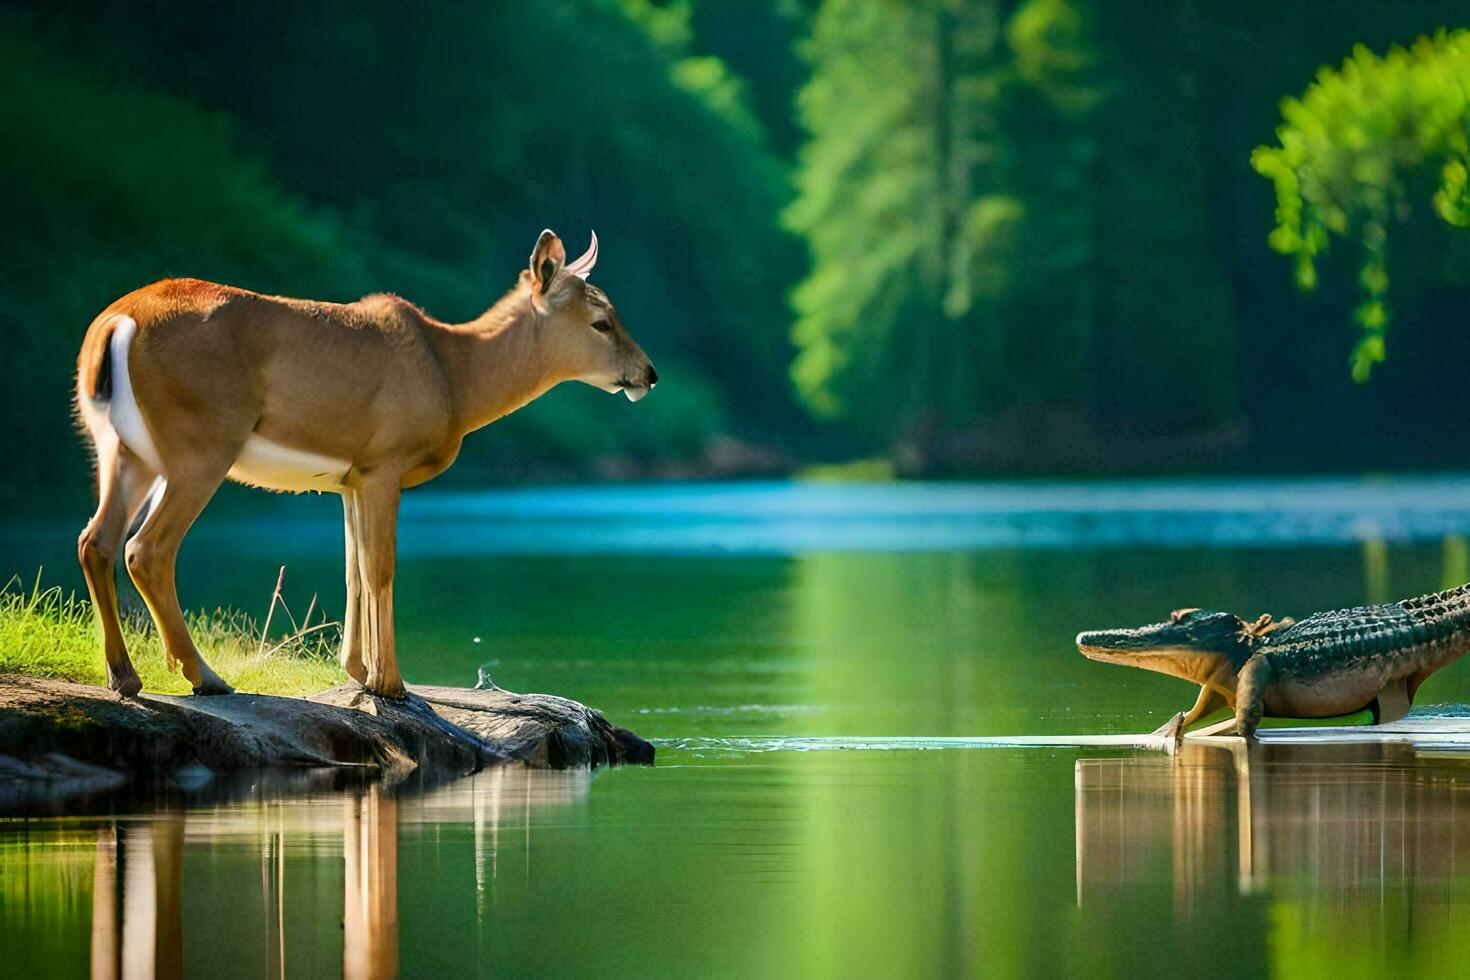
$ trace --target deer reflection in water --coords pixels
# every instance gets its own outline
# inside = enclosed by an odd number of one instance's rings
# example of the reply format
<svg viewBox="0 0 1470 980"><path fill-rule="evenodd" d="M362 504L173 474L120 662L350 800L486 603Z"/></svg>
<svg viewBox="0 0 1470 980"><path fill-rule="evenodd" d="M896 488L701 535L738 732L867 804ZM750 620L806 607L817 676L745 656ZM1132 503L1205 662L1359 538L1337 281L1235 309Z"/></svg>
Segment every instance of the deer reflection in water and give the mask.
<svg viewBox="0 0 1470 980"><path fill-rule="evenodd" d="M1184 913L1209 904L1229 887L1244 895L1295 882L1308 882L1313 893L1333 895L1335 901L1380 906L1388 889L1408 888L1410 903L1435 901L1470 864L1470 834L1455 832L1470 819L1470 755L1432 755L1403 743L1361 743L1313 745L1210 746L1186 742L1176 756L1142 755L1112 759L1079 759L1075 772L1077 900L1081 906L1154 877L1160 867L1169 867L1176 912Z"/></svg>
<svg viewBox="0 0 1470 980"><path fill-rule="evenodd" d="M345 800L343 814L343 844L345 871L343 932L344 936L343 973L350 977L391 977L397 974L398 954L397 852L398 840L398 803L392 796L373 785L366 793Z"/></svg>
<svg viewBox="0 0 1470 980"><path fill-rule="evenodd" d="M183 817L177 813L164 813L147 824L117 825L98 832L93 881L91 971L93 978L173 977L182 975L182 867Z"/></svg>
<svg viewBox="0 0 1470 980"><path fill-rule="evenodd" d="M286 977L288 958L288 900L295 915L318 914L306 898L294 898L287 855L293 846L312 849L340 833L343 861L342 972L345 977L391 977L399 971L398 850L400 831L422 825L457 823L474 825L474 883L479 917L487 915L486 895L497 876L502 827L517 828L516 844L529 853L533 808L572 804L585 798L589 772L547 772L501 767L426 793L400 796L378 783L342 795L341 802L319 798L290 798L200 810L172 810L99 828L93 867L91 973L94 978L182 977L191 942L229 943L231 957L262 956L266 975ZM190 876L185 873L185 852L192 846L209 846L250 840L260 851L263 922L260 936L243 935L245 916L232 920L230 936L190 937L184 926Z"/></svg>

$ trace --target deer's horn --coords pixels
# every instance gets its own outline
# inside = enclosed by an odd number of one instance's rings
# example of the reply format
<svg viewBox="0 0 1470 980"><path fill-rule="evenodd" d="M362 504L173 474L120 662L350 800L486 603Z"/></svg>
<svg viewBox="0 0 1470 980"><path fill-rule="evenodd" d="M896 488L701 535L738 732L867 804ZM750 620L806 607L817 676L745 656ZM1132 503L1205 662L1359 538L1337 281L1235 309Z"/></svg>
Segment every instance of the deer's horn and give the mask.
<svg viewBox="0 0 1470 980"><path fill-rule="evenodd" d="M564 267L567 272L577 276L585 281L593 270L598 256L598 241L595 231L591 231L591 244L587 251L577 259Z"/></svg>

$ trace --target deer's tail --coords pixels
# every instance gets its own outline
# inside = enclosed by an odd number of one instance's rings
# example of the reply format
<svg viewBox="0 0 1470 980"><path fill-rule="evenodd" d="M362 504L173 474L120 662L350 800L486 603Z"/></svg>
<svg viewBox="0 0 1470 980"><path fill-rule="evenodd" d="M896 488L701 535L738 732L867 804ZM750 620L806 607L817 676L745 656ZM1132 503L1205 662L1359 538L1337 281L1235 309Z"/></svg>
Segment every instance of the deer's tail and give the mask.
<svg viewBox="0 0 1470 980"><path fill-rule="evenodd" d="M112 312L99 317L88 330L78 361L76 406L78 415L94 442L112 435L157 473L163 472L153 440L134 395L128 368L129 353L139 325L127 314Z"/></svg>

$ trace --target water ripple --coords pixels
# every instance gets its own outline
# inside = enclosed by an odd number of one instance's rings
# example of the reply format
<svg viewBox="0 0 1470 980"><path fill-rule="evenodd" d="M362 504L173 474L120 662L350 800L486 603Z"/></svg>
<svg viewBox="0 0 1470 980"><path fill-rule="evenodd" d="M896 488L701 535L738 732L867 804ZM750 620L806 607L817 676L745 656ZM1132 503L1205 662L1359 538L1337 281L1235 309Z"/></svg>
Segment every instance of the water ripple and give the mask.
<svg viewBox="0 0 1470 980"><path fill-rule="evenodd" d="M809 752L852 750L861 751L902 751L952 749L1078 747L1097 746L1163 748L1165 739L1149 734L1125 735L992 736L966 737L865 737L861 736L829 737L697 737L652 739L658 747L695 752L755 753L786 751Z"/></svg>

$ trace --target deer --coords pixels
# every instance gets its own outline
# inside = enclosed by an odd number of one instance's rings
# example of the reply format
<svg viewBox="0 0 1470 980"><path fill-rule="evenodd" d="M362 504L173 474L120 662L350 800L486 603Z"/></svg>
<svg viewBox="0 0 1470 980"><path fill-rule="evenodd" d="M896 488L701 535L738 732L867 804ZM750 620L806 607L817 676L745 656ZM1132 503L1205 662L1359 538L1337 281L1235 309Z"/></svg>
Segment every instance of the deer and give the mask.
<svg viewBox="0 0 1470 980"><path fill-rule="evenodd" d="M514 287L480 316L462 324L443 323L397 295L373 294L347 304L280 297L195 279L168 278L126 294L104 309L88 327L77 361L76 410L95 457L98 505L78 539L78 555L100 630L108 687L124 699L136 698L142 685L125 647L118 610L115 568L118 551L163 641L168 669L181 669L196 695L226 695L234 689L208 666L188 631L176 589L176 556L188 530L226 479L278 492L334 492L343 498L346 596L339 661L346 674L374 695L395 699L407 697L396 654L392 600L400 494L434 478L454 463L466 435L517 410L564 381L581 381L637 402L657 384L658 374L603 291L587 281L599 254L595 231L585 254L569 264L563 242L549 229L542 232Z"/></svg>

